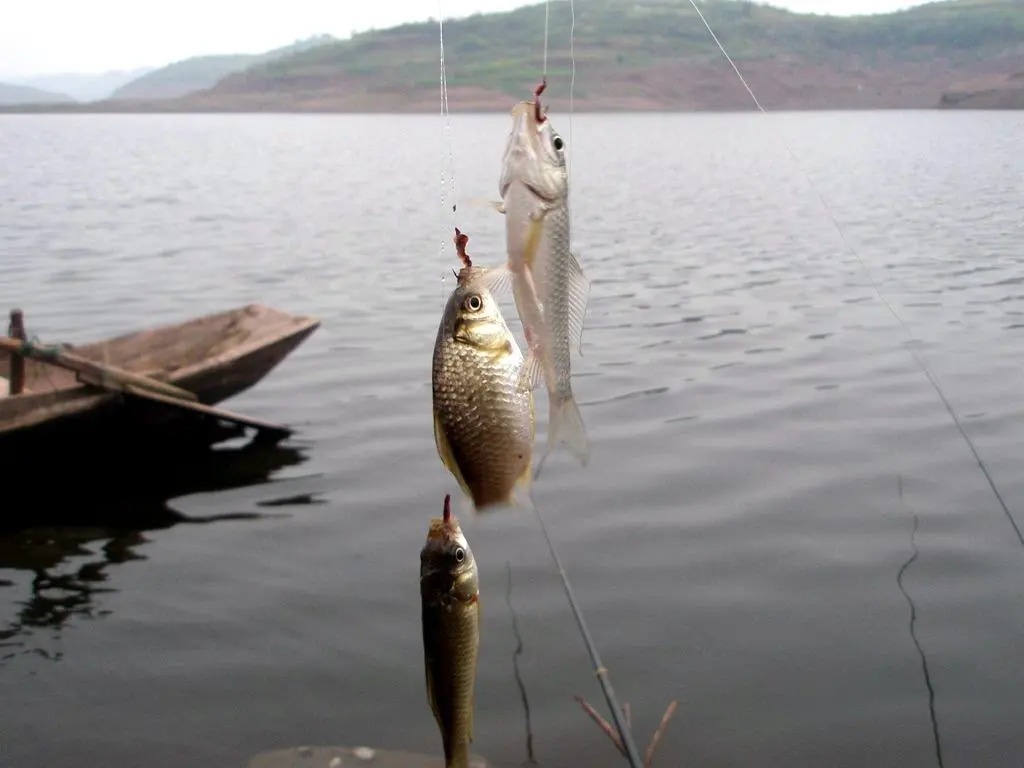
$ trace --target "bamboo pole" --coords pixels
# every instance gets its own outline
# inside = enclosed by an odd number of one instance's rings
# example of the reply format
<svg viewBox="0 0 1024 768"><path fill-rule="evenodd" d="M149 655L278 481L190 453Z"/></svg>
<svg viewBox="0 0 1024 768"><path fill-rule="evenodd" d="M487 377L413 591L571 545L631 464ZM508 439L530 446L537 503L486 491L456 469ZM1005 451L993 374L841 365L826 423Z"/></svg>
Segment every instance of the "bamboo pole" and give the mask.
<svg viewBox="0 0 1024 768"><path fill-rule="evenodd" d="M128 386L187 401L198 401L196 395L189 391L152 378L84 358L56 347L42 347L36 346L16 337L0 337L0 350L8 352L24 366L23 358L28 357L41 362L51 364L76 372L83 381L103 388L124 391ZM13 388L14 369L12 365L12 394Z"/></svg>
<svg viewBox="0 0 1024 768"><path fill-rule="evenodd" d="M25 381L25 369L23 357L12 352L10 356L10 366L9 395L17 395L23 393ZM24 341L26 337L23 320L23 310L15 308L10 311L10 324L8 332L11 337L17 340Z"/></svg>
<svg viewBox="0 0 1024 768"><path fill-rule="evenodd" d="M284 426L246 416L197 402L190 402L151 391L137 388L129 384L123 391L127 394L146 400L163 404L175 408L215 418L248 427L254 428L266 436L278 440L291 436L292 430Z"/></svg>

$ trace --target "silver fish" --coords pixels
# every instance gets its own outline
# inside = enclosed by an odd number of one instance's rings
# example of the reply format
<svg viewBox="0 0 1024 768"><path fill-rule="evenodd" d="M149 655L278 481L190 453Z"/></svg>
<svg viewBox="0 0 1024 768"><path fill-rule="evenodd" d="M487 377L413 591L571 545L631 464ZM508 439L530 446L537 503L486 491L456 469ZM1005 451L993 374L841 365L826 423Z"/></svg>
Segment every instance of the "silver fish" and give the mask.
<svg viewBox="0 0 1024 768"><path fill-rule="evenodd" d="M479 641L480 612L478 571L473 555L456 519L451 513L450 496L446 496L443 517L431 519L426 541L420 553L420 581L423 641L428 702L441 731L446 768L469 768L469 745L473 737L474 690Z"/></svg>
<svg viewBox="0 0 1024 768"><path fill-rule="evenodd" d="M549 396L548 442L537 471L557 444L564 442L584 466L589 458L589 446L584 424L571 388L571 349L579 350L590 285L570 247L570 228L568 178L564 154L565 142L539 108L539 92L536 101L519 103L512 111L513 126L507 141L499 187L502 200L499 208L506 216L507 265L495 270L488 283L496 290L509 280L527 339L528 352L523 372L531 387L542 377Z"/></svg>
<svg viewBox="0 0 1024 768"><path fill-rule="evenodd" d="M525 500L516 498L516 491L521 489L528 495L535 429L533 395L521 378L523 355L505 321L498 304L484 284L488 270L469 266L459 271L457 285L448 299L435 339L432 376L435 443L440 457L478 511L493 505L514 505Z"/></svg>

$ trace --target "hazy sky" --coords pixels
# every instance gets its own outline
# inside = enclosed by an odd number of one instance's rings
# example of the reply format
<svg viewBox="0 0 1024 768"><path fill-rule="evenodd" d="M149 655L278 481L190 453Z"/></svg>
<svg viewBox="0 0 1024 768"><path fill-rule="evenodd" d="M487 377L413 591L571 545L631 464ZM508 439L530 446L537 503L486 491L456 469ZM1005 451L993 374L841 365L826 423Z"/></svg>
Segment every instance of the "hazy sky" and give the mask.
<svg viewBox="0 0 1024 768"><path fill-rule="evenodd" d="M531 3L520 0L291 0L262 4L253 0L181 0L153 3L142 0L5 0L0 27L0 77L61 72L91 72L161 65L190 56L215 53L261 52L322 32L345 38L354 31L391 26L401 22L437 18L440 10L446 19L481 11L505 10ZM772 4L803 12L847 14L889 11L920 4L921 0L775 0Z"/></svg>

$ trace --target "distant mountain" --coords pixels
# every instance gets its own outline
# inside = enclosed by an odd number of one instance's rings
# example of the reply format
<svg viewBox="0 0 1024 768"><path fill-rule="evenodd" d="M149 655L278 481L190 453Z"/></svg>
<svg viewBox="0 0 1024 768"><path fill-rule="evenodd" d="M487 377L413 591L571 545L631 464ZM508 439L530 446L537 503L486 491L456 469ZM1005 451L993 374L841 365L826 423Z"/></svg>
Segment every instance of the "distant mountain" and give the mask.
<svg viewBox="0 0 1024 768"><path fill-rule="evenodd" d="M44 75L16 79L15 83L65 94L79 101L93 101L108 98L117 88L150 72L154 68L148 67L126 71L111 71L102 73L86 74L67 73Z"/></svg>
<svg viewBox="0 0 1024 768"><path fill-rule="evenodd" d="M701 9L767 110L954 108L1021 104L1016 73L1024 72L1024 0L942 0L895 13L850 17L795 13L746 0L701 0ZM188 95L157 102L142 99L51 108L55 111L237 111L432 112L439 108L437 22L423 22L355 35L348 39L293 46L256 57L207 85L192 84ZM575 108L582 111L675 110L752 110L750 98L688 2L681 0L575 0ZM514 101L529 97L541 73L546 4L539 3L508 12L477 15L445 22L445 55L450 108L455 111L508 110ZM548 102L556 112L568 109L570 7L565 3L551 3Z"/></svg>
<svg viewBox="0 0 1024 768"><path fill-rule="evenodd" d="M65 94L46 91L28 86L0 83L0 105L34 105L68 103L74 100Z"/></svg>
<svg viewBox="0 0 1024 768"><path fill-rule="evenodd" d="M110 95L111 99L120 101L133 100L173 99L210 88L227 75L243 70L249 65L306 50L335 41L329 34L309 38L263 54L235 54L195 57L183 60L152 71L119 87Z"/></svg>
<svg viewBox="0 0 1024 768"><path fill-rule="evenodd" d="M255 55L237 54L235 55L218 55L189 58L154 70L117 88L108 98L114 100L159 99L173 99L211 87L222 78L231 73L243 69L255 60Z"/></svg>
<svg viewBox="0 0 1024 768"><path fill-rule="evenodd" d="M768 109L920 108L937 106L943 93L958 81L1003 77L1024 69L1024 2L1020 0L944 0L897 13L852 17L799 14L745 0L702 0L702 11ZM752 109L752 102L688 3L676 0L577 0L575 4L576 109L589 110L704 109L720 110ZM180 109L378 111L430 111L438 109L437 22L424 22L356 35L350 39L254 64L178 105ZM458 111L508 109L512 100L527 97L540 74L546 4L540 3L509 12L477 15L444 24L450 108ZM565 2L550 4L549 102L562 111L568 106L570 8Z"/></svg>

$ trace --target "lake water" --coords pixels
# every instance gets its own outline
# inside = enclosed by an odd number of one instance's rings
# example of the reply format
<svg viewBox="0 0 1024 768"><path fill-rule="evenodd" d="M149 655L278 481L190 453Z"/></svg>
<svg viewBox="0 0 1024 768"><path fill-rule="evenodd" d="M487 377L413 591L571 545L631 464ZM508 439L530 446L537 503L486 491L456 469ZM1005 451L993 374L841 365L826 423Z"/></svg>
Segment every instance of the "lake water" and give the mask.
<svg viewBox="0 0 1024 768"><path fill-rule="evenodd" d="M553 117L571 147L575 243L594 288L574 385L593 446L585 469L560 450L534 489L620 698L630 703L641 750L672 698L680 708L660 748L657 766L1024 766L1024 548L912 351L934 372L1017 520L1024 526L1024 122L1020 113L895 113L751 115L586 115ZM166 503L191 518L244 513L218 522L129 530L94 527L0 536L0 765L240 768L257 752L303 744L355 744L437 753L441 742L425 700L419 618L418 555L430 519L456 485L437 459L431 429L429 373L432 342L455 265L440 178L448 158L440 116L0 116L0 308L23 306L30 332L48 341L82 342L256 301L321 318L323 326L264 381L226 407L298 426L289 461L271 462L266 483L207 482ZM604 704L535 519L526 510L462 519L481 569L484 624L478 674L475 750L503 767L527 760L524 712L513 671L514 636L506 595L510 567L536 761L551 767L623 764L572 696ZM470 201L494 198L508 116L455 116L450 121L460 225L479 264L500 262L504 232L498 214ZM42 508L60 469L42 458L40 483L16 482ZM113 505L125 479L112 464L109 490L88 503ZM908 325L913 343L879 300L872 280Z"/></svg>

